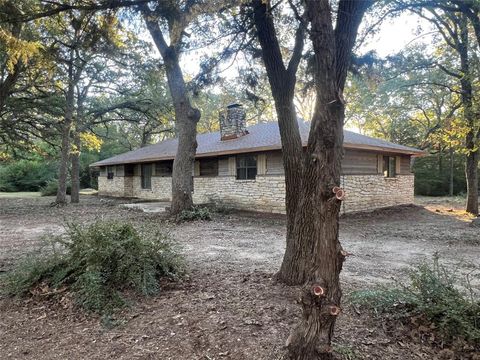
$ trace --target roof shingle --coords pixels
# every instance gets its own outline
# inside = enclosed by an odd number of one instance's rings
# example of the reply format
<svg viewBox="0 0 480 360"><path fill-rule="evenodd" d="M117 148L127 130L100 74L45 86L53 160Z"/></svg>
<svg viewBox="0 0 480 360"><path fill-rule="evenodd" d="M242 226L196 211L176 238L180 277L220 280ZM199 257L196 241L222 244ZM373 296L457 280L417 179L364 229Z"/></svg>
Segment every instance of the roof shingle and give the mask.
<svg viewBox="0 0 480 360"><path fill-rule="evenodd" d="M277 150L281 149L281 141L277 122L265 122L247 128L248 134L236 139L220 141L220 133L216 132L197 135L197 148L196 157L203 157L271 150ZM153 145L148 146L99 161L89 166L100 166L120 164L135 163L174 159L177 150L178 138L166 140ZM396 144L383 140L370 137L349 131L344 130L344 148L361 149L415 155L423 154L422 151L414 148ZM310 128L309 123L299 122L299 127L303 145L306 145Z"/></svg>

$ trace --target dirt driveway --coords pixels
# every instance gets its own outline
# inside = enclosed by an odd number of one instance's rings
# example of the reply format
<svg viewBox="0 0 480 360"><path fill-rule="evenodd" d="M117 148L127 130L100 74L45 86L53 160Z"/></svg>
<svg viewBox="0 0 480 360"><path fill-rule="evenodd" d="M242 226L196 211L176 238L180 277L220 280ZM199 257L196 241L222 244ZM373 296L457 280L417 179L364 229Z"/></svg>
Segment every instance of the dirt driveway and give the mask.
<svg viewBox="0 0 480 360"><path fill-rule="evenodd" d="M280 359L284 351L283 345L290 328L300 314L295 301L297 289L283 286L271 280L280 265L284 249L284 217L243 213L215 216L214 221L187 223L177 226L163 222L157 215L128 210L118 206L119 200L102 200L91 196L82 198L82 204L61 208L48 206L53 198L0 198L0 271L8 271L22 255L38 246L42 234L60 232L65 221L89 222L99 218L115 218L136 222L155 222L164 227L182 244L190 266L190 278L165 290L161 295L139 302L119 316L120 325L108 331L96 318L82 313L72 306L50 302L24 301L0 298L0 358L23 359L158 359ZM480 232L469 226L469 218L457 209L459 204L420 199L424 207L413 206L384 210L372 213L346 216L341 222L341 240L345 249L353 254L344 265L342 280L345 292L385 283L405 275L411 266L428 259L437 252L443 261L459 267L460 271L468 272L480 257ZM405 344L392 338L385 329L347 306L339 320L335 350L346 359L433 359L439 352L419 343Z"/></svg>

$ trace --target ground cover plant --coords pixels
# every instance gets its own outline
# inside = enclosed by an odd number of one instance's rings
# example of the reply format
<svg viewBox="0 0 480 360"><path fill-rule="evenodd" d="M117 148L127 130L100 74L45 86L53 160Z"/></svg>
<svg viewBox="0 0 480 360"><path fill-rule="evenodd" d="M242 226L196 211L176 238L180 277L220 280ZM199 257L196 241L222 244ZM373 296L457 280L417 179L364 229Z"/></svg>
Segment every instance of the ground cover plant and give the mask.
<svg viewBox="0 0 480 360"><path fill-rule="evenodd" d="M160 290L159 281L162 278L176 279L184 273L184 263L177 247L165 233L150 227L136 227L130 224L116 221L98 221L90 225L84 226L72 223L67 225L65 234L47 239L49 246L38 253L30 256L5 278L5 287L7 294L21 296L32 294L54 294L71 290L77 303L87 310L104 314L124 306L126 302L123 291L131 291L144 295L154 295Z"/></svg>
<svg viewBox="0 0 480 360"><path fill-rule="evenodd" d="M432 263L422 263L409 273L409 282L403 284L398 281L397 286L389 288L384 287L371 290L354 291L351 296L351 303L372 310L378 316L417 327L422 332L429 334L429 338L442 347L460 344L464 348L480 351L480 301L471 284L470 276L475 273L475 269L469 276L461 277L450 267L441 264L435 255Z"/></svg>
<svg viewBox="0 0 480 360"><path fill-rule="evenodd" d="M181 221L185 221L206 220L212 220L212 212L214 211L209 208L210 207L202 206L195 205L190 208L192 209L184 210L179 214L178 219Z"/></svg>

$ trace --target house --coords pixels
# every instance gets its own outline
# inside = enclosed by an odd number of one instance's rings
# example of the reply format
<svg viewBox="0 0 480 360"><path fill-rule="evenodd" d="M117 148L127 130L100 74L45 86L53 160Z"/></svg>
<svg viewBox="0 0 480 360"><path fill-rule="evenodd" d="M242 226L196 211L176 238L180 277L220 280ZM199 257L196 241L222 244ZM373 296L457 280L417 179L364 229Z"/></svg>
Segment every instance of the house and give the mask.
<svg viewBox="0 0 480 360"><path fill-rule="evenodd" d="M266 122L246 128L245 113L241 105L232 103L220 117L220 132L201 134L197 136L198 145L194 167L192 174L194 186L193 199L195 203L218 203L241 209L280 213L285 213L285 188L280 136L277 122ZM344 137L345 155L342 164L341 187L345 188L346 194L342 212L362 211L395 205L412 203L414 194L414 177L410 169L411 157L423 154L420 150L351 132L345 130ZM90 165L101 169L98 181L99 195L165 200L171 200L172 173L173 161L177 147L177 139L171 139L100 161ZM309 129L309 123L298 122L303 144L306 145Z"/></svg>

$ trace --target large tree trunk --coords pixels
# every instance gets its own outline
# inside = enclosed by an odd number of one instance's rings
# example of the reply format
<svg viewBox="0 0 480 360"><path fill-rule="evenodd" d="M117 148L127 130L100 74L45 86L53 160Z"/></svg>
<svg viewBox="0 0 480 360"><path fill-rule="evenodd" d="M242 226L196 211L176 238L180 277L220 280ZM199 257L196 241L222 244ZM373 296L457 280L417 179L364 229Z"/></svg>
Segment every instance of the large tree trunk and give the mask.
<svg viewBox="0 0 480 360"><path fill-rule="evenodd" d="M159 27L158 22L151 14L147 7L143 7L142 9L147 27L164 61L170 93L173 101L175 112L175 121L176 131L178 135L178 147L173 166L172 181L172 195L171 214L175 216L182 212L183 210L191 208L193 204L192 196L193 188L193 170L197 145L196 138L196 128L201 115L200 111L192 106L189 98L182 71L179 64L179 59L177 49L178 44L167 44Z"/></svg>
<svg viewBox="0 0 480 360"><path fill-rule="evenodd" d="M310 36L315 54L315 86L317 97L305 157L302 186L299 195L299 202L295 219L295 237L301 254L313 254L312 262L304 265L307 271L301 299L303 310L303 316L300 322L294 329L287 342L290 359L332 359L332 350L331 343L336 319L340 311L341 293L339 277L346 254L341 247L338 236L339 224L339 213L344 193L340 187L341 162L343 155L343 129L345 106L342 96L351 55L359 25L369 2L365 1L347 0L340 0L335 31L332 26L331 9L328 0L307 0L306 4L311 25Z"/></svg>
<svg viewBox="0 0 480 360"><path fill-rule="evenodd" d="M82 92L78 87L77 90L77 100L76 123L75 130L73 136L74 151L71 156L72 165L71 174L71 203L79 203L80 195L79 193L80 189L80 165L81 143L80 135L84 127L84 104L87 97L90 85L88 85L83 88Z"/></svg>
<svg viewBox="0 0 480 360"><path fill-rule="evenodd" d="M454 194L454 151L452 147L450 147L449 152L450 152L450 156L449 176L449 196L451 196L451 198Z"/></svg>
<svg viewBox="0 0 480 360"><path fill-rule="evenodd" d="M76 130L73 138L74 150L71 156L72 167L71 168L71 203L79 203L80 179L80 150L81 148L80 135L78 130Z"/></svg>
<svg viewBox="0 0 480 360"><path fill-rule="evenodd" d="M303 151L294 102L294 94L296 82L296 73L303 49L304 37L303 25L299 25L296 35L294 52L288 66L285 67L277 38L270 6L265 1L257 0L252 3L253 7L253 17L257 31L257 36L262 48L262 56L274 100L279 126L282 145L283 163L285 172L287 225L286 244L286 250L280 271L277 275L278 279L288 284L297 284L303 281L306 270L304 266L309 261L304 261L309 254L303 254L302 261L291 256L300 252L295 248L299 243L295 241L294 226L298 203L298 194L302 186Z"/></svg>
<svg viewBox="0 0 480 360"><path fill-rule="evenodd" d="M479 212L478 203L478 173L479 155L478 150L469 152L466 157L466 172L467 188L467 192L466 211L477 216Z"/></svg>
<svg viewBox="0 0 480 360"><path fill-rule="evenodd" d="M478 172L479 154L477 149L479 141L480 132L476 127L475 114L473 110L473 98L472 73L470 67L470 62L468 49L469 43L468 24L466 15L462 15L460 22L460 40L457 45L460 58L461 71L464 75L460 80L462 93L461 98L463 109L463 114L465 122L468 126L465 145L467 151L465 169L467 184L467 194L466 211L474 215L478 215Z"/></svg>
<svg viewBox="0 0 480 360"><path fill-rule="evenodd" d="M66 105L64 119L62 126L61 143L61 153L58 176L58 186L56 198L56 203L61 205L67 203L66 192L67 194L67 184L70 150L70 135L73 122L74 100L75 81L74 68L74 51L71 49L68 65L68 86L66 96Z"/></svg>

